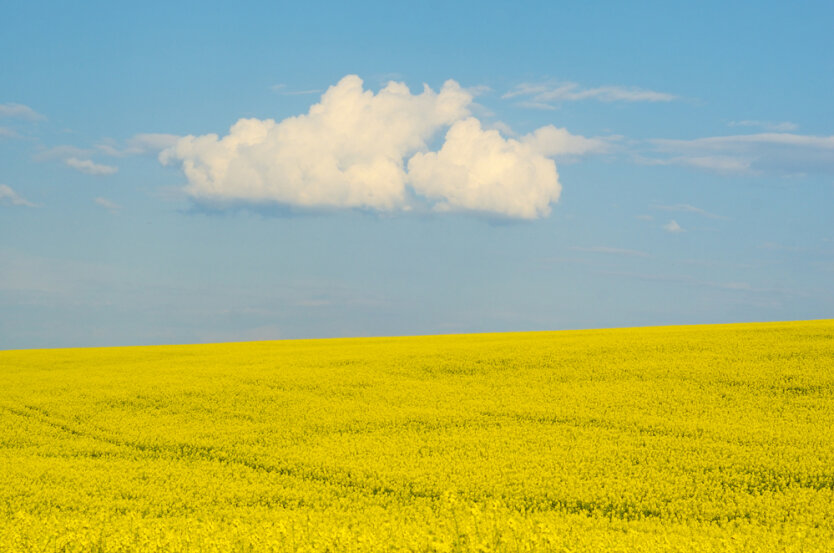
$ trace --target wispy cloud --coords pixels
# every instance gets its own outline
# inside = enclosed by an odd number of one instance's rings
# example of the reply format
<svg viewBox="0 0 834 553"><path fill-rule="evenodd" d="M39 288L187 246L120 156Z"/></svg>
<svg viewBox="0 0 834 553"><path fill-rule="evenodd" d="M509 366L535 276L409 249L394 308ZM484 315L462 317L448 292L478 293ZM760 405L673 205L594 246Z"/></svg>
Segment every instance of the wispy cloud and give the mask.
<svg viewBox="0 0 834 553"><path fill-rule="evenodd" d="M27 200L21 196L10 187L4 184L0 184L0 205L8 205L24 207L37 207L37 205Z"/></svg>
<svg viewBox="0 0 834 553"><path fill-rule="evenodd" d="M647 141L656 154L651 158L638 157L636 162L651 165L683 165L724 174L751 174L771 172L786 174L803 174L811 172L834 172L834 136L818 136L787 133L760 133L756 134L708 137L689 140L671 139L656 139Z"/></svg>
<svg viewBox="0 0 834 553"><path fill-rule="evenodd" d="M105 198L101 197L98 197L93 200L95 204L106 209L112 213L115 213L122 209L122 206Z"/></svg>
<svg viewBox="0 0 834 553"><path fill-rule="evenodd" d="M665 231L671 233L680 233L685 231L675 220L671 220L662 227Z"/></svg>
<svg viewBox="0 0 834 553"><path fill-rule="evenodd" d="M114 174L118 171L117 167L108 165L98 164L88 159L80 159L75 157L71 157L64 160L64 164L83 173L91 175L101 176Z"/></svg>
<svg viewBox="0 0 834 553"><path fill-rule="evenodd" d="M819 251L812 248L799 246L794 246L773 242L764 242L757 246L761 249L771 251L777 251L795 253L820 253Z"/></svg>
<svg viewBox="0 0 834 553"><path fill-rule="evenodd" d="M35 153L32 157L33 160L40 162L48 161L58 159L65 159L68 157L78 157L76 158L86 157L92 154L93 150L86 148L82 148L70 145L61 145L53 147L42 149Z"/></svg>
<svg viewBox="0 0 834 553"><path fill-rule="evenodd" d="M733 127L749 127L758 128L766 131L779 132L788 132L798 130L799 125L791 122L778 122L754 120L742 120L740 121L732 121L728 123L728 126Z"/></svg>
<svg viewBox="0 0 834 553"><path fill-rule="evenodd" d="M39 113L30 107L23 104L13 103L0 104L0 117L7 118L15 118L33 121L46 120L45 116Z"/></svg>
<svg viewBox="0 0 834 553"><path fill-rule="evenodd" d="M122 145L112 140L108 140L96 145L96 148L104 154L114 157L124 157L138 155L156 155L163 150L174 145L180 137L172 134L154 133L143 133L135 135L129 139Z"/></svg>
<svg viewBox="0 0 834 553"><path fill-rule="evenodd" d="M711 288L724 290L757 293L788 293L784 290L769 288L758 288L751 285L750 283L742 281L718 281L704 280L686 275L674 275L654 274L634 273L614 271L597 271L597 274L620 278L629 278L653 282L663 282L690 286Z"/></svg>
<svg viewBox="0 0 834 553"><path fill-rule="evenodd" d="M695 214L709 219L722 220L728 220L729 218L724 216L718 215L688 204L677 204L671 205L651 204L650 208L655 210L690 213Z"/></svg>
<svg viewBox="0 0 834 553"><path fill-rule="evenodd" d="M587 100L591 99L604 102L668 102L676 99L675 95L641 88L612 85L588 88L584 88L577 83L571 82L555 82L551 81L543 83L523 83L516 86L501 97L505 99L517 98L520 106L538 109L555 109L555 104L562 102Z"/></svg>
<svg viewBox="0 0 834 553"><path fill-rule="evenodd" d="M596 247L573 247L572 250L580 252L607 254L634 257L641 257L643 258L650 257L650 254L639 250L629 249L598 246Z"/></svg>
<svg viewBox="0 0 834 553"><path fill-rule="evenodd" d="M733 175L748 174L753 172L751 166L752 162L749 160L727 156L677 156L660 158L654 157L648 157L638 154L634 156L633 161L639 165L654 166L680 166L689 167L724 175Z"/></svg>
<svg viewBox="0 0 834 553"><path fill-rule="evenodd" d="M282 95L292 96L293 95L305 95L318 94L323 91L320 89L315 89L293 90L289 89L286 84L277 84L270 87L272 91Z"/></svg>

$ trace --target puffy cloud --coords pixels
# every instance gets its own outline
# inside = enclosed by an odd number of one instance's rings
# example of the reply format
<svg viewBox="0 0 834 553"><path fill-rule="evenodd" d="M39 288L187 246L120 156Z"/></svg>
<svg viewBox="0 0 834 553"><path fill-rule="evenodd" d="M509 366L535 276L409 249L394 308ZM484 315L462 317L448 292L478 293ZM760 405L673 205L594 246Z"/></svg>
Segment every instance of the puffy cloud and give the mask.
<svg viewBox="0 0 834 553"><path fill-rule="evenodd" d="M0 205L4 204L9 205L27 207L36 207L36 205L30 202L18 194L10 187L4 184L0 184Z"/></svg>
<svg viewBox="0 0 834 553"><path fill-rule="evenodd" d="M589 99L593 99L604 102L624 101L629 102L667 102L677 99L675 95L633 87L613 86L605 86L590 88L582 88L579 84L571 82L558 83L553 81L546 83L521 83L502 96L506 99L519 98L521 106L537 109L555 109L554 103L569 101L577 101Z"/></svg>
<svg viewBox="0 0 834 553"><path fill-rule="evenodd" d="M37 112L28 106L16 103L5 103L0 105L0 117L14 118L23 119L31 121L37 121L47 119L43 115Z"/></svg>
<svg viewBox="0 0 834 553"><path fill-rule="evenodd" d="M447 81L438 94L426 86L420 94L413 95L405 84L392 82L376 94L363 89L362 80L356 76L347 76L326 91L319 103L312 106L307 114L277 122L273 120L242 119L232 126L228 135L221 138L214 134L184 137L160 155L162 163L180 161L189 183L186 190L192 197L221 203L225 201L270 201L307 207L353 207L386 210L401 208L406 204L406 176L403 160L408 154L427 147L427 141L440 129L467 115L472 96L453 81Z"/></svg>
<svg viewBox="0 0 834 553"><path fill-rule="evenodd" d="M224 137L215 134L182 137L158 156L163 164L179 163L188 181L185 191L195 200L221 206L234 204L270 202L309 208L361 208L382 211L406 210L425 205L437 211L473 210L507 217L532 218L548 215L551 203L558 201L561 188L552 156L575 155L606 151L607 139L585 138L550 125L518 139L506 138L497 130L487 130L471 115L473 92L450 80L437 93L427 86L414 95L404 83L391 82L377 93L364 89L361 78L350 75L328 89L308 113L276 122L271 119L240 119ZM446 128L445 140L436 152L429 150L433 137Z"/></svg>
<svg viewBox="0 0 834 553"><path fill-rule="evenodd" d="M80 159L76 157L70 157L64 160L65 165L84 173L98 176L115 174L118 170L118 167L98 164L88 159Z"/></svg>
<svg viewBox="0 0 834 553"><path fill-rule="evenodd" d="M555 163L528 144L514 139L504 139L497 130L484 130L477 119L469 118L454 124L448 131L444 145L438 152L416 153L409 162L408 167L411 184L417 193L438 202L434 208L438 210L469 210L496 213L511 217L530 219L546 216L550 213L550 203L558 200L561 190Z"/></svg>

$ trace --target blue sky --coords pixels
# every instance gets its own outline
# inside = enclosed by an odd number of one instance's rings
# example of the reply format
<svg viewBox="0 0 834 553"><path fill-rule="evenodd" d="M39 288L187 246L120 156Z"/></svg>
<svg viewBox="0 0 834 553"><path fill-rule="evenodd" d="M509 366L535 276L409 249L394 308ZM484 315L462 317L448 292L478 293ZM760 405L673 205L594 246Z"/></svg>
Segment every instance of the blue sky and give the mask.
<svg viewBox="0 0 834 553"><path fill-rule="evenodd" d="M451 333L828 318L834 313L834 110L831 99L834 88L834 8L830 2L697 2L480 3L447 3L139 3L19 3L2 8L0 37L0 348L118 345L315 337Z"/></svg>

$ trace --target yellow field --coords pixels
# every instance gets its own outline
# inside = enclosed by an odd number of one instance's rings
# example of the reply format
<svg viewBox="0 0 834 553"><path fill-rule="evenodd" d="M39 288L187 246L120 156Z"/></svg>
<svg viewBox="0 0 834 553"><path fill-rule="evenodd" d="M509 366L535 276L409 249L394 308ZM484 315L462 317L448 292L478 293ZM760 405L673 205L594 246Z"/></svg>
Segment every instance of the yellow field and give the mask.
<svg viewBox="0 0 834 553"><path fill-rule="evenodd" d="M292 341L187 346L17 351L0 351L0 551L834 551L834 321L401 338Z"/></svg>

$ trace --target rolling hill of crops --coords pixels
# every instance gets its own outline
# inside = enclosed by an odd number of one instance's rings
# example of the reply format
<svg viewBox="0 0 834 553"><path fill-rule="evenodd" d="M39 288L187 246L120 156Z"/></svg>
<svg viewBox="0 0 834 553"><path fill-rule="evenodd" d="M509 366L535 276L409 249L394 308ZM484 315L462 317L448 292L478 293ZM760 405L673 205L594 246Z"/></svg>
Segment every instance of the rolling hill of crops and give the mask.
<svg viewBox="0 0 834 553"><path fill-rule="evenodd" d="M393 338L288 341L180 346L15 351L0 351L0 551L834 551L834 321Z"/></svg>

